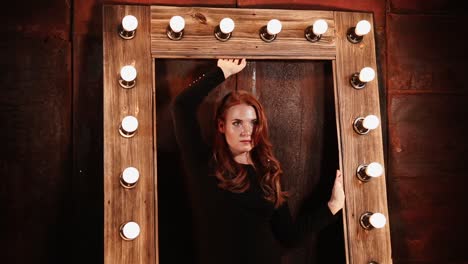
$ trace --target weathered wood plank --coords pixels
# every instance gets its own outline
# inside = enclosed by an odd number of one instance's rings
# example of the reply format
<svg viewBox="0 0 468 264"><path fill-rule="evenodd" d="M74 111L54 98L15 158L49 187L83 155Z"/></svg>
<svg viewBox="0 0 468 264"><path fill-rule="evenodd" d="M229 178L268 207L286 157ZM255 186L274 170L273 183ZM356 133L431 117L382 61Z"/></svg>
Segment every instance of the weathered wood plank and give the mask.
<svg viewBox="0 0 468 264"><path fill-rule="evenodd" d="M155 263L158 252L155 240L155 189L154 160L155 150L153 150L153 72L152 61L149 51L149 34L150 26L149 7L141 6L104 6L103 11L104 89L104 236L104 263ZM118 35L117 30L122 18L128 14L132 14L140 21L135 38L131 40L124 40ZM138 72L136 88L128 89L123 89L118 83L120 68L133 62ZM139 171L141 176L135 188L131 189L124 189L118 181L122 170L130 166L136 167ZM139 120L139 127L135 136L131 138L124 138L117 132L122 119L127 115L133 115ZM129 221L135 221L140 225L141 231L139 237L132 241L125 241L120 238L119 231L120 226Z"/></svg>
<svg viewBox="0 0 468 264"><path fill-rule="evenodd" d="M2 77L0 81L1 92L0 101L1 134L0 173L2 180L0 191L2 214L1 224L6 227L2 232L1 245L3 249L2 263L58 263L67 261L72 251L68 245L74 242L73 236L69 236L72 212L70 205L72 201L71 189L73 181L71 177L72 165L72 137L71 120L72 116L71 61L71 44L66 40L9 32L7 40L0 42L0 69ZM44 31L49 25L41 25L37 27ZM62 12L67 12L60 7L53 6Z"/></svg>
<svg viewBox="0 0 468 264"><path fill-rule="evenodd" d="M406 15L390 14L387 18L387 36L388 50L392 50L388 55L388 89L390 93L400 90L404 90L410 92L415 91L455 93L468 93L465 77L465 66L468 55L466 51L466 44L462 41L455 41L448 46L447 40L453 38L455 33L460 36L468 35L468 29L464 27L465 21L464 17L444 16Z"/></svg>
<svg viewBox="0 0 468 264"><path fill-rule="evenodd" d="M104 208L102 203L95 203L103 200L103 181L102 177L103 171L103 103L102 74L95 73L102 73L102 38L82 35L74 35L73 40L73 137L73 206L73 218L76 229L73 246L74 250L73 263L81 263L86 262L90 259L102 260L103 252L102 248L103 242L103 221L96 222L97 219L103 219ZM87 254L78 254L78 252L87 252Z"/></svg>
<svg viewBox="0 0 468 264"><path fill-rule="evenodd" d="M153 57L164 58L205 58L228 57L241 57L263 59L280 58L303 59L335 59L334 26L333 13L329 11L304 11L216 8L176 7L151 6L151 52ZM325 19L329 25L329 29L322 37L321 41L314 43L307 41L304 36L304 30L317 19ZM267 43L260 39L259 34L260 28L268 23L271 18L276 18L283 22L283 28L274 42ZM183 40L175 41L171 40L166 36L166 31L170 18L175 15L179 15L185 18L185 27ZM218 41L213 33L220 20L225 17L231 17L236 25L231 39L225 42Z"/></svg>
<svg viewBox="0 0 468 264"><path fill-rule="evenodd" d="M335 72L336 76L337 112L340 124L342 167L344 178L345 191L347 196L345 217L347 237L348 263L367 263L373 260L379 263L392 263L391 256L390 233L388 221L384 228L367 231L362 228L359 223L360 216L366 211L383 213L388 220L387 198L386 194L385 175L366 183L359 181L355 175L356 169L361 163L378 162L385 167L383 152L382 130L380 126L375 130L366 135L360 135L354 132L352 125L356 117L372 114L378 116L382 121L379 103L378 76L362 90L356 90L349 83L350 75L359 71L363 67L368 66L377 69L374 36L374 29L367 35L360 44L351 44L346 37L346 31L360 20L365 19L373 24L372 14L335 12L337 53Z"/></svg>
<svg viewBox="0 0 468 264"><path fill-rule="evenodd" d="M466 139L468 132L468 125L466 121L468 96L464 95L444 94L429 94L412 94L390 95L389 104L389 112L390 145L388 171L393 177L388 183L389 191L389 204L392 215L392 240L394 255L403 260L427 262L436 261L440 263L463 263L468 249L467 244L461 240L468 236L468 230L464 228L458 228L455 235L452 231L454 226L463 227L468 211L468 203L458 202L466 200L466 175L468 143Z"/></svg>

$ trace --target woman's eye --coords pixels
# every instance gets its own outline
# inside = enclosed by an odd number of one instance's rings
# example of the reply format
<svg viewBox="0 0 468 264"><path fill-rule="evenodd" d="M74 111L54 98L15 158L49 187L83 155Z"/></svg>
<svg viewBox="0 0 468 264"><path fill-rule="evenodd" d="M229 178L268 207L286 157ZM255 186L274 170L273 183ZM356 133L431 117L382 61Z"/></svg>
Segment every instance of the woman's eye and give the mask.
<svg viewBox="0 0 468 264"><path fill-rule="evenodd" d="M238 121L236 121L234 122L233 123L234 126L239 126L240 124L240 122Z"/></svg>

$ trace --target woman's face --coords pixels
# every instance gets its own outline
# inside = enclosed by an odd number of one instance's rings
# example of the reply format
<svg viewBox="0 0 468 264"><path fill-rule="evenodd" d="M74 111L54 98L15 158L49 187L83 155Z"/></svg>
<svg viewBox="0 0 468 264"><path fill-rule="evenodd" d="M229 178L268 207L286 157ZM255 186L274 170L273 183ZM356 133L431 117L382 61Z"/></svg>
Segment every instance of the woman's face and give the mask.
<svg viewBox="0 0 468 264"><path fill-rule="evenodd" d="M238 155L245 152L249 152L253 148L254 144L252 141L252 134L254 130L257 123L257 117L255 109L251 106L246 104L239 104L231 107L227 110L226 115L224 122L218 122L218 128L220 132L225 134L226 140L233 155Z"/></svg>

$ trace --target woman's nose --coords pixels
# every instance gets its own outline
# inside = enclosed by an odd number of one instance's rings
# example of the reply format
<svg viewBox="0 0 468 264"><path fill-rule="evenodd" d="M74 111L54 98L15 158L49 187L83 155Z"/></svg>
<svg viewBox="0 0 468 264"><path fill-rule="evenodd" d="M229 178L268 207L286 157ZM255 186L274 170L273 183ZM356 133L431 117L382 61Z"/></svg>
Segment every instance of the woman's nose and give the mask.
<svg viewBox="0 0 468 264"><path fill-rule="evenodd" d="M253 127L249 124L244 124L242 127L242 132L240 132L244 135L251 135L252 133Z"/></svg>

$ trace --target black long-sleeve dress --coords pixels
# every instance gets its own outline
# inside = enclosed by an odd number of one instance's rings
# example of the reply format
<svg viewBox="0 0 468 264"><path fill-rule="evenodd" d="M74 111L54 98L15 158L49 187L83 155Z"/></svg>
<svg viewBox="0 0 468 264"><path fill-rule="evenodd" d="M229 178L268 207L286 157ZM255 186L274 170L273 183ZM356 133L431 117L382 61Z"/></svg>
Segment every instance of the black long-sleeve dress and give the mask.
<svg viewBox="0 0 468 264"><path fill-rule="evenodd" d="M240 168L247 170L250 186L244 193L233 193L217 187L217 179L210 170L211 149L203 140L197 118L197 109L208 93L224 81L224 76L221 68L217 68L201 76L192 84L176 97L173 106L173 117L176 136L188 176L192 177L194 215L199 259L201 264L238 264L242 263L269 264L280 263L280 243L287 245L292 245L307 233L318 231L333 221L334 218L326 204L312 211L304 212L293 222L287 202L275 210L274 204L264 199L262 191L258 183L258 178L254 166L239 164Z"/></svg>

